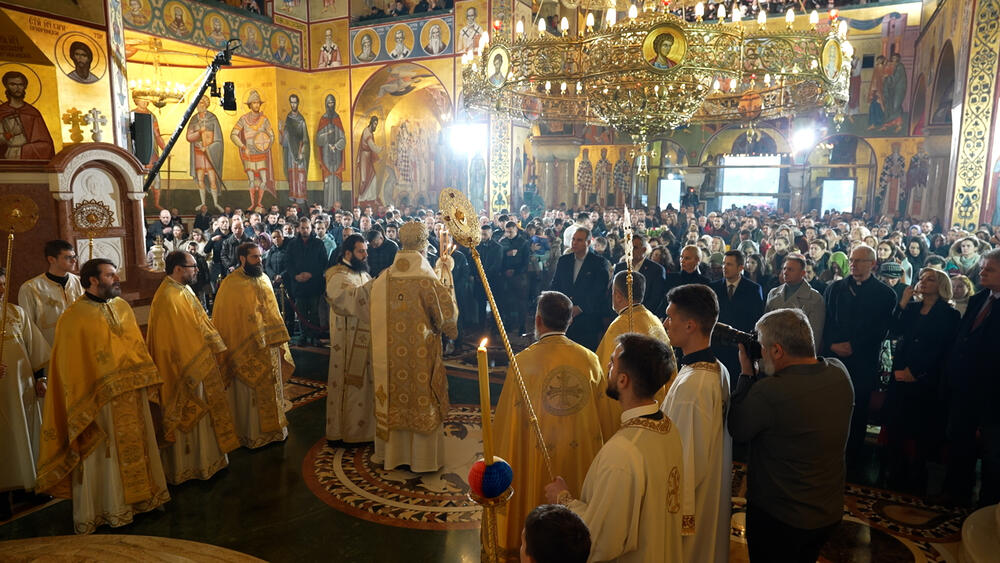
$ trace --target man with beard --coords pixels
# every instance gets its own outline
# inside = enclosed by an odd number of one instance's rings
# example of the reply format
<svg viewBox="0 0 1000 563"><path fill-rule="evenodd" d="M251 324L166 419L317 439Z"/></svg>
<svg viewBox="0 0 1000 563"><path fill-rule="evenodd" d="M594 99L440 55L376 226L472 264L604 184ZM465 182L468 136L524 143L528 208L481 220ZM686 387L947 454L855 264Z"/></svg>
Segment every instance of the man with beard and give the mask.
<svg viewBox="0 0 1000 563"><path fill-rule="evenodd" d="M280 313L270 280L263 273L261 248L255 243L242 243L237 250L240 266L221 282L215 301L212 319L226 348L221 357L223 381L229 388L229 403L234 416L236 431L241 446L253 449L287 438L287 420L284 414L283 384L295 369L288 346L289 336Z"/></svg>
<svg viewBox="0 0 1000 563"><path fill-rule="evenodd" d="M195 257L181 249L168 254L165 260L167 274L154 295L150 308L146 340L149 352L159 369L164 384L150 398L159 405L159 442L166 445L161 454L167 481L174 486L190 479L208 479L228 465L227 453L240 447L221 374L216 358L226 349L222 340L191 287L197 280L199 269Z"/></svg>
<svg viewBox="0 0 1000 563"><path fill-rule="evenodd" d="M448 45L441 40L441 27L437 22L430 25L428 33L429 40L424 47L425 52L430 55L437 55L443 53L447 46Z"/></svg>
<svg viewBox="0 0 1000 563"><path fill-rule="evenodd" d="M57 325L50 363L42 429L36 492L62 498L72 498L74 528L77 533L90 533L103 524L119 526L131 523L135 514L151 510L167 502L169 498L148 399L158 393L162 380L148 352L131 307L119 297L121 292L117 268L109 259L95 258L85 263L80 271L85 294L64 312Z"/></svg>
<svg viewBox="0 0 1000 563"><path fill-rule="evenodd" d="M90 46L80 41L75 41L71 43L69 51L70 55L70 59L74 64L75 69L67 75L70 79L83 84L90 84L97 81L99 77L91 73L91 67L93 60L93 52Z"/></svg>
<svg viewBox="0 0 1000 563"><path fill-rule="evenodd" d="M32 105L24 101L28 80L22 72L10 71L3 74L1 81L5 90L7 101L0 105L0 159L50 160L54 155L54 144L41 113Z"/></svg>
<svg viewBox="0 0 1000 563"><path fill-rule="evenodd" d="M326 439L332 442L341 440L348 443L373 442L375 427L373 385L370 356L370 326L369 297L371 276L368 272L367 244L361 235L355 234L348 237L338 249L340 261L325 272L326 284L326 298L330 307L330 340L335 344L330 351L328 391L326 402Z"/></svg>
<svg viewBox="0 0 1000 563"><path fill-rule="evenodd" d="M680 490L688 477L681 466L682 444L677 428L658 408L654 393L668 383L675 370L675 360L671 347L651 337L629 333L620 336L608 370L606 394L621 403L621 428L606 440L587 472L579 499L574 497L565 480L560 475L544 488L547 502L563 504L582 518L590 531L592 542L590 561L689 561L681 556L681 515Z"/></svg>
<svg viewBox="0 0 1000 563"><path fill-rule="evenodd" d="M801 310L791 308L772 311L764 315L756 324L762 351L758 372L741 344L740 349L741 374L731 400L727 423L735 441L750 442L747 518L749 561L815 561L826 540L842 519L844 500L845 463L844 453L849 431L854 395L850 379L843 363L835 358L817 358L809 320Z"/></svg>
<svg viewBox="0 0 1000 563"><path fill-rule="evenodd" d="M546 291L539 296L534 322L535 343L516 355L516 359L553 464L552 470L565 479L572 494L578 496L588 468L604 442L598 412L598 403L605 395L606 386L597 355L569 339L564 334L570 323L572 306L570 299L562 293ZM548 477L544 460L529 421L530 417L513 373L509 369L496 410L496 455L511 462L514 470L514 497L499 513L500 546L508 554L514 557L521 543L521 530L526 516L542 500Z"/></svg>
<svg viewBox="0 0 1000 563"><path fill-rule="evenodd" d="M318 311L324 290L323 272L326 268L329 254L323 242L315 236L309 218L305 217L299 219L298 228L298 236L286 242L287 247L286 270L282 277L291 296L295 303L299 319L299 333L296 344L318 345L320 320Z"/></svg>
<svg viewBox="0 0 1000 563"><path fill-rule="evenodd" d="M306 180L309 163L309 136L307 126L304 118L298 110L299 104L299 96L292 93L289 97L290 110L287 115L283 127L279 127L279 134L286 171L290 200L301 204L305 204L307 196Z"/></svg>
<svg viewBox="0 0 1000 563"><path fill-rule="evenodd" d="M176 35L185 36L190 32L189 28L184 18L183 10L178 6L173 9L173 19L167 26L170 31Z"/></svg>

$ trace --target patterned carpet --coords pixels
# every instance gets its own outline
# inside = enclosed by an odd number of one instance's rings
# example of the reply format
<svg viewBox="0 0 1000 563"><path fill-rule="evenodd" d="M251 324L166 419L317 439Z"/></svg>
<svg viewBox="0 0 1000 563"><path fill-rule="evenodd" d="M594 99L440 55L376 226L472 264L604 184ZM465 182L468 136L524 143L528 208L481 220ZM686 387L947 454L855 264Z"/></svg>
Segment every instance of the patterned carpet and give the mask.
<svg viewBox="0 0 1000 563"><path fill-rule="evenodd" d="M263 560L245 554L204 543L161 537L126 535L98 534L97 535L44 537L0 542L0 560L26 563L36 561L76 561L131 562L136 561L174 563L201 561L210 561L220 563L259 562Z"/></svg>

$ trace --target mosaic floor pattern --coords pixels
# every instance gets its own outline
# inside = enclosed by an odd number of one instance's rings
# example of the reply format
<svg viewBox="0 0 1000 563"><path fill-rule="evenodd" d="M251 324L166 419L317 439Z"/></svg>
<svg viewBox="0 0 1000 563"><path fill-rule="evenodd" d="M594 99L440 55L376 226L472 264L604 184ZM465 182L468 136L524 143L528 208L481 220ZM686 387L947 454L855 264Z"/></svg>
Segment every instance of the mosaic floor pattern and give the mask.
<svg viewBox="0 0 1000 563"><path fill-rule="evenodd" d="M191 561L227 563L248 562L259 562L263 560L239 552L203 543L170 538L134 535L121 535L100 534L85 536L56 536L0 542L0 560L22 562L47 561L160 562L181 563Z"/></svg>

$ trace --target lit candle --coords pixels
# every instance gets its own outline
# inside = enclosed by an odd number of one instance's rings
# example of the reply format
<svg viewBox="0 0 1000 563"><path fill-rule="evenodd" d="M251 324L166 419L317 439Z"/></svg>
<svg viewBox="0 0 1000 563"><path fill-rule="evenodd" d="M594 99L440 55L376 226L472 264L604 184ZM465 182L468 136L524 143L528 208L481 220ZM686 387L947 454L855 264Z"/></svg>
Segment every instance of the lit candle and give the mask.
<svg viewBox="0 0 1000 563"><path fill-rule="evenodd" d="M522 36L524 32L524 24L523 20L518 20L516 23L515 28L515 32L518 37Z"/></svg>
<svg viewBox="0 0 1000 563"><path fill-rule="evenodd" d="M479 51L484 51L489 42L489 33L484 31L480 37L479 44Z"/></svg>
<svg viewBox="0 0 1000 563"><path fill-rule="evenodd" d="M785 18L786 24L788 28L791 28L794 22L795 16L793 8L789 8L786 13Z"/></svg>
<svg viewBox="0 0 1000 563"><path fill-rule="evenodd" d="M731 13L732 22L739 24L742 18L742 11L739 5L734 1L732 9L732 15Z"/></svg>
<svg viewBox="0 0 1000 563"><path fill-rule="evenodd" d="M703 2L698 2L695 6L695 15L697 20L700 21L703 19L705 10Z"/></svg>
<svg viewBox="0 0 1000 563"><path fill-rule="evenodd" d="M594 16L592 12L588 12L586 18L586 27L589 32L594 27L595 21L595 20Z"/></svg>
<svg viewBox="0 0 1000 563"><path fill-rule="evenodd" d="M567 18L563 17L560 22L560 30L561 30L563 34L567 33L569 29L569 23Z"/></svg>
<svg viewBox="0 0 1000 563"><path fill-rule="evenodd" d="M545 89L546 93L550 93L551 89L551 83L550 81L546 81L545 84Z"/></svg>
<svg viewBox="0 0 1000 563"><path fill-rule="evenodd" d="M616 24L617 17L617 13L615 8L609 8L606 13L605 19L610 27Z"/></svg>
<svg viewBox="0 0 1000 563"><path fill-rule="evenodd" d="M757 22L762 28L767 25L766 24L767 20L767 16L764 10L762 10L758 13Z"/></svg>
<svg viewBox="0 0 1000 563"><path fill-rule="evenodd" d="M635 4L634 4L629 7L628 14L629 18L635 20L633 19L637 18L638 13L638 10Z"/></svg>
<svg viewBox="0 0 1000 563"><path fill-rule="evenodd" d="M565 94L567 89L567 86L566 82L562 82L560 86L560 88L561 94Z"/></svg>
<svg viewBox="0 0 1000 563"><path fill-rule="evenodd" d="M723 23L725 19L727 13L724 5L720 4L717 9L717 18L720 23Z"/></svg>
<svg viewBox="0 0 1000 563"><path fill-rule="evenodd" d="M489 371L486 344L488 340L484 338L481 342L477 350L477 359L479 374L479 385L481 414L482 434L484 453L484 459L487 466L493 464L493 444L489 379Z"/></svg>
<svg viewBox="0 0 1000 563"><path fill-rule="evenodd" d="M814 29L817 24L818 26L819 19L819 15L817 10L814 10L810 13L809 18L809 23Z"/></svg>
<svg viewBox="0 0 1000 563"><path fill-rule="evenodd" d="M841 39L845 39L847 37L848 29L848 22L845 20L840 20L838 27L838 34Z"/></svg>

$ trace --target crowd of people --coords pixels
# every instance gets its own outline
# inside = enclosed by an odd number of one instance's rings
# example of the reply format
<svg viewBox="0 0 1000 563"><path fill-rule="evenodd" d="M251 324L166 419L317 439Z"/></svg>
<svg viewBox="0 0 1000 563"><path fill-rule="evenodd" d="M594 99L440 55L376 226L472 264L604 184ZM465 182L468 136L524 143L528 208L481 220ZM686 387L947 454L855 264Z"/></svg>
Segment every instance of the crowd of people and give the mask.
<svg viewBox="0 0 1000 563"><path fill-rule="evenodd" d="M517 360L547 448L534 447L524 403L509 371L496 411L498 455L513 462L517 494L501 517L501 545L516 554L541 501L566 505L587 527L593 559L728 561L731 459L749 454L748 519L751 560L770 561L781 550L812 560L840 519L845 477L875 462L865 442L869 423L878 423L883 485L926 495L928 462L943 461L949 466L942 499L970 505L976 482L976 462L982 449L980 505L1000 501L1000 423L988 401L998 390L987 366L988 343L997 341L1000 322L992 307L1000 293L1000 241L994 228L984 224L973 233L925 222L814 212L800 216L750 208L704 213L693 207L632 210L629 230L622 209L529 209L480 217L480 242L472 249L453 243L438 211L408 208L325 209L319 204L213 215L204 206L189 225L166 209L146 228L150 260L164 254L166 277L154 300L145 342L128 307L117 296L116 264L92 259L73 275L75 251L63 240L45 246L50 269L22 286L14 312L16 353L5 354L6 371L20 373L19 395L45 398L78 358L103 348L90 340L122 341L83 370L95 369L122 353L121 373L130 375L122 397L81 414L61 401L3 403L8 410L18 407L28 459L15 481L0 485L86 499L89 480L70 479L81 461L95 475L115 475L124 500L112 507L73 508L79 531L104 523L94 513L138 513L167 501L166 484L214 474L235 447L257 447L287 437L280 383L291 365L287 344L330 347L326 437L334 447L374 441L376 462L431 472L443 466L442 426L448 409L443 359L498 330L475 261L480 261L506 331L526 347ZM170 451L128 471L114 447L155 448L158 442ZM87 456L108 429L135 419L140 423L116 432L109 456ZM669 503L642 503L646 494L669 499ZM781 463L790 455L801 461L796 468ZM651 541L665 525L671 533ZM548 518L566 514L550 507Z"/></svg>

